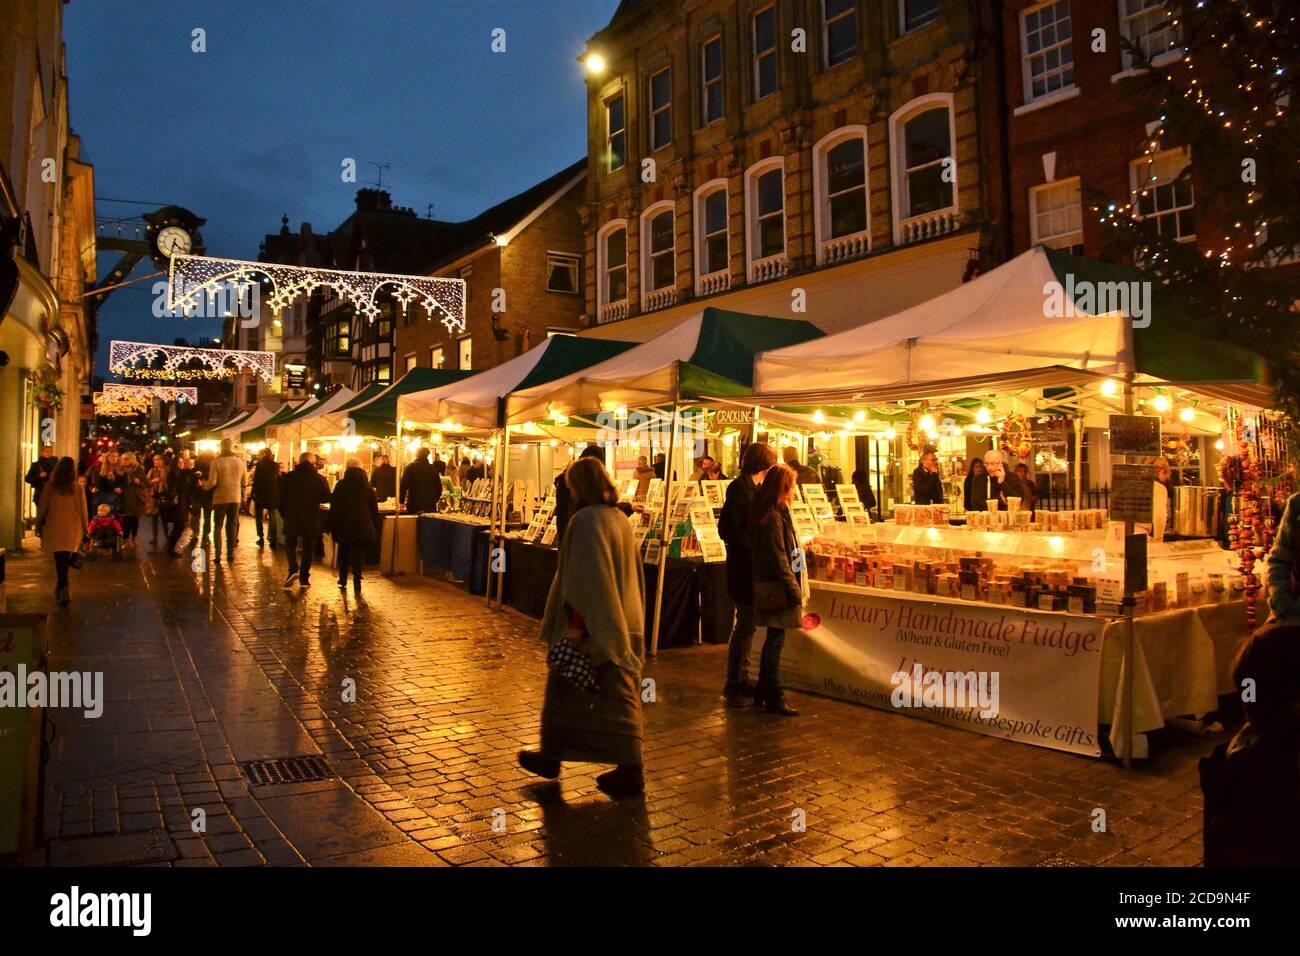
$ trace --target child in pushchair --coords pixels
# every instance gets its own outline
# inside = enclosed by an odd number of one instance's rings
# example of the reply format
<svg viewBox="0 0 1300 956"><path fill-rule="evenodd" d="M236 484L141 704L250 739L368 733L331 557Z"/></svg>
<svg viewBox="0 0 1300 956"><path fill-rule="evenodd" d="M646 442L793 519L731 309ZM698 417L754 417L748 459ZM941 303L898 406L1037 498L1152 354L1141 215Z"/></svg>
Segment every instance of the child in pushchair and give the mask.
<svg viewBox="0 0 1300 956"><path fill-rule="evenodd" d="M98 505L96 518L89 523L87 530L87 552L92 556L98 552L111 553L113 561L122 561L121 546L123 535L122 526L106 502Z"/></svg>

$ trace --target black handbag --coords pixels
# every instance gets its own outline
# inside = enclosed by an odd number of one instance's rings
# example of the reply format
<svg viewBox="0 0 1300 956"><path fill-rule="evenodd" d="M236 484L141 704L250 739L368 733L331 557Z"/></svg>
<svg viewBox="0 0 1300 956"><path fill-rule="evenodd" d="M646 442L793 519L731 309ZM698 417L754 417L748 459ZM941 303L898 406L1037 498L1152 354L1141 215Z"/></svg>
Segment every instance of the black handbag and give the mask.
<svg viewBox="0 0 1300 956"><path fill-rule="evenodd" d="M597 672L589 657L566 638L562 637L551 642L547 657L548 667L579 689L592 693L597 693L600 687Z"/></svg>
<svg viewBox="0 0 1300 956"><path fill-rule="evenodd" d="M780 582L768 581L756 581L753 585L754 606L757 611L772 613L783 611L792 606L784 585Z"/></svg>

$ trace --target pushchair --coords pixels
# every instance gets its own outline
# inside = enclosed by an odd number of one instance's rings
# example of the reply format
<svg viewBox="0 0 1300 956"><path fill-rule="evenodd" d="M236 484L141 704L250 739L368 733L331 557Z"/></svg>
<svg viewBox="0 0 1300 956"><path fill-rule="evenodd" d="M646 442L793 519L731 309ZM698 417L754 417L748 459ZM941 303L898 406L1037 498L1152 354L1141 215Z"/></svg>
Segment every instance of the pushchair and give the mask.
<svg viewBox="0 0 1300 956"><path fill-rule="evenodd" d="M85 538L84 550L87 557L93 558L102 553L111 554L113 561L122 561L122 550L123 530L117 516L108 510L107 502L102 502L97 508L97 516L89 524ZM102 514L99 509L105 509Z"/></svg>

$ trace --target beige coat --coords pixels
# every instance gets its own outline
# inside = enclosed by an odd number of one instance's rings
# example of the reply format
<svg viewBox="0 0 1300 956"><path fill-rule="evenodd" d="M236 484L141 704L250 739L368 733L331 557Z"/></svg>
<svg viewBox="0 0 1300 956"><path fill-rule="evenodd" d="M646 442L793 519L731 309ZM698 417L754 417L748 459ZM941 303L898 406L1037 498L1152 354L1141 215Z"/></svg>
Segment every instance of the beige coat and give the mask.
<svg viewBox="0 0 1300 956"><path fill-rule="evenodd" d="M79 550L89 522L85 494L82 486L79 482L74 485L72 493L62 494L56 492L52 485L48 485L42 495L38 511L36 529L41 538L42 550L53 552Z"/></svg>
<svg viewBox="0 0 1300 956"><path fill-rule="evenodd" d="M542 623L541 637L549 643L563 638L569 622L566 605L582 616L588 637L580 647L597 665L611 663L633 674L639 674L644 658L644 569L628 518L614 506L590 505L575 512L565 532Z"/></svg>

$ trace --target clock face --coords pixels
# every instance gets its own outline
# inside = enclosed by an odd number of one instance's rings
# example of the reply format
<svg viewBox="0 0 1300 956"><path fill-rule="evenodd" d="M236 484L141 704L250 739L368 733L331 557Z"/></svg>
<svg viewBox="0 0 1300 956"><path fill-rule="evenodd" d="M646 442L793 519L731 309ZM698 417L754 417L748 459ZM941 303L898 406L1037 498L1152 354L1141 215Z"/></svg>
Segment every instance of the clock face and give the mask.
<svg viewBox="0 0 1300 956"><path fill-rule="evenodd" d="M192 247L192 237L188 231L178 226L166 226L158 233L156 243L158 250L165 256L169 258L175 254L188 254Z"/></svg>

